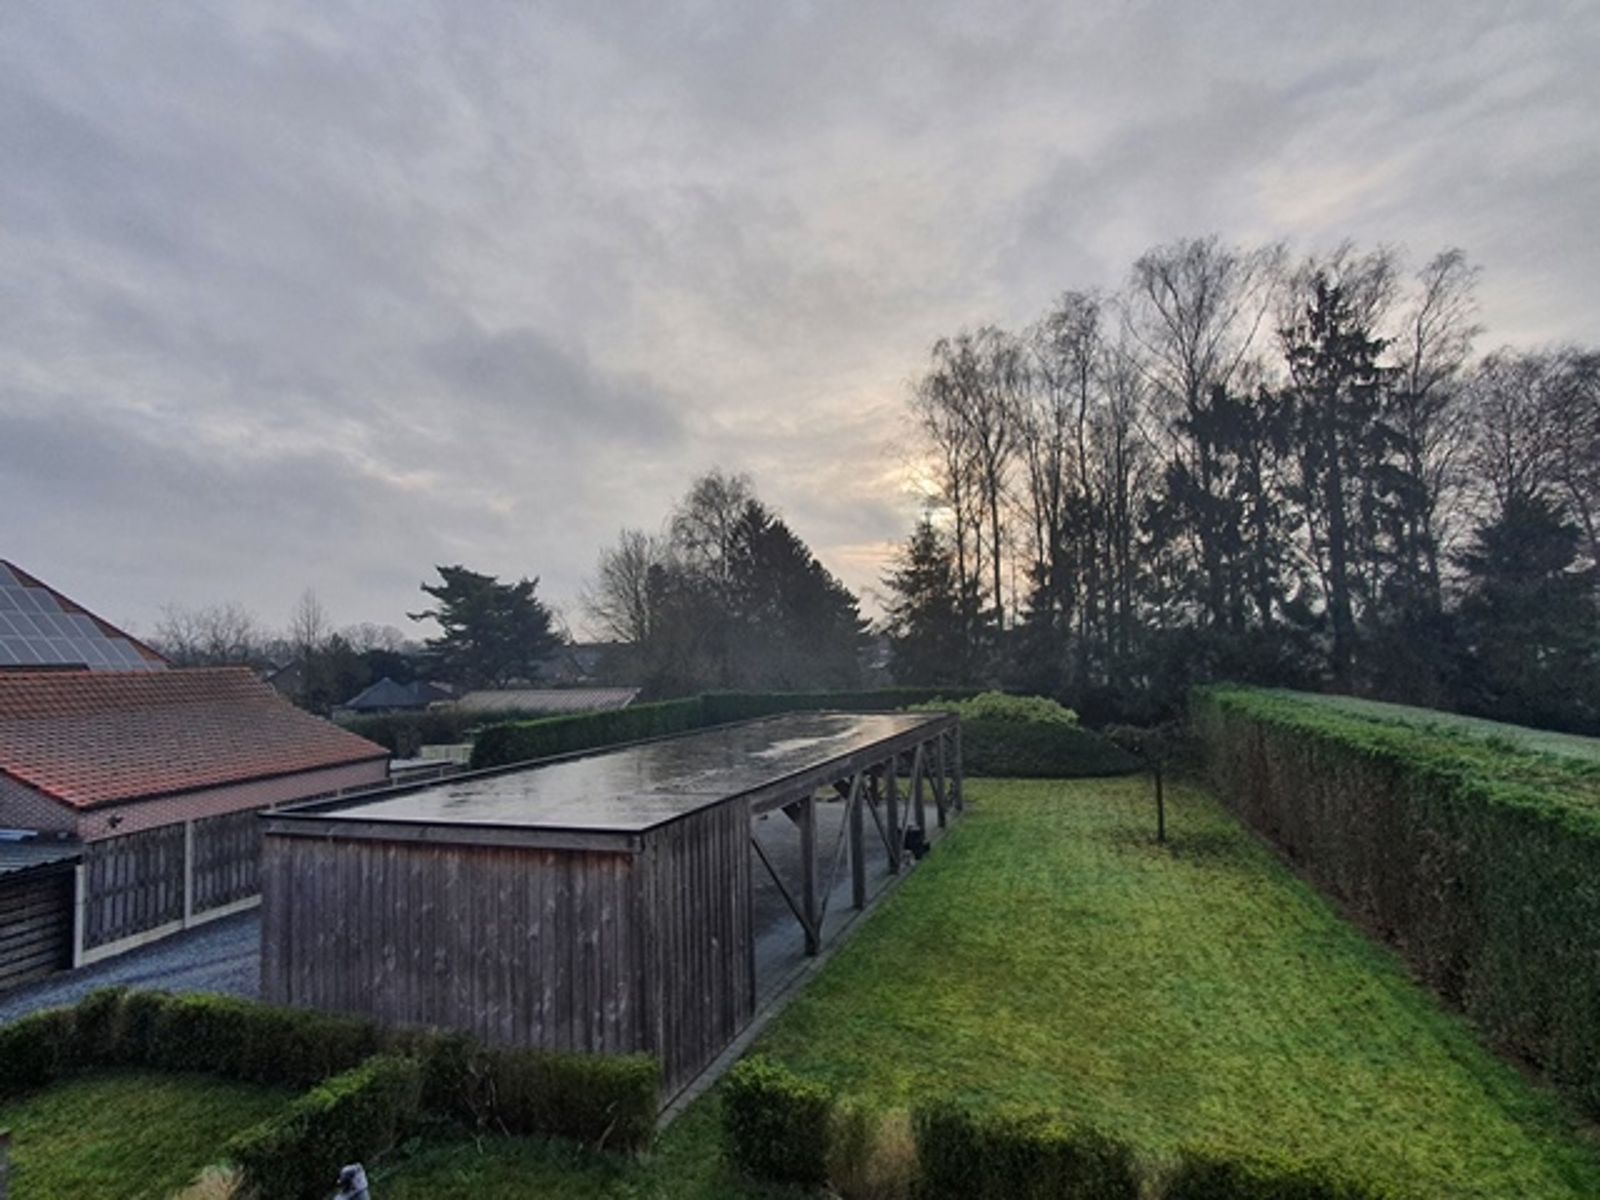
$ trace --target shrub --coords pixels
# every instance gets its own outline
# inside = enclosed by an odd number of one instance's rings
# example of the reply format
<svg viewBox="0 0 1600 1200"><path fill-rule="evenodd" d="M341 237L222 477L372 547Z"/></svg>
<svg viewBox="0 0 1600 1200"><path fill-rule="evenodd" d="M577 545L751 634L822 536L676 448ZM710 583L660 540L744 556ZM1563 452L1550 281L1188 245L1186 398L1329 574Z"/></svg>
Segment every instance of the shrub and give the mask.
<svg viewBox="0 0 1600 1200"><path fill-rule="evenodd" d="M919 1178L916 1147L907 1113L901 1112L881 1113L860 1103L842 1102L835 1105L828 1164L828 1178L831 1189L845 1200L910 1200Z"/></svg>
<svg viewBox="0 0 1600 1200"><path fill-rule="evenodd" d="M1362 923L1394 939L1417 972L1504 1048L1532 1061L1591 1114L1600 1114L1600 887L1600 779L1581 761L1491 747L1482 739L1423 724L1365 717L1308 696L1226 687L1196 692L1191 714L1218 791L1240 817L1283 848L1317 884L1355 910Z"/></svg>
<svg viewBox="0 0 1600 1200"><path fill-rule="evenodd" d="M75 1022L71 1009L55 1009L34 1013L0 1028L0 1097L10 1097L48 1084L76 1065Z"/></svg>
<svg viewBox="0 0 1600 1200"><path fill-rule="evenodd" d="M722 1120L727 1150L735 1167L749 1178L762 1182L817 1187L827 1183L834 1102L823 1085L801 1079L772 1060L757 1056L740 1061L726 1077L722 1091Z"/></svg>
<svg viewBox="0 0 1600 1200"><path fill-rule="evenodd" d="M473 730L485 722L485 714L461 712L444 709L431 709L422 712L382 714L343 717L339 722L342 727L382 746L398 757L412 757L424 745L470 741Z"/></svg>
<svg viewBox="0 0 1600 1200"><path fill-rule="evenodd" d="M90 1063L142 1065L161 1070L205 1072L241 1080L304 1087L356 1065L379 1048L378 1026L365 1019L305 1010L279 1008L224 996L109 992L92 994L79 1003L78 1018L96 1030Z"/></svg>
<svg viewBox="0 0 1600 1200"><path fill-rule="evenodd" d="M1127 1145L1089 1127L1068 1125L1048 1114L1034 1112L977 1114L947 1101L919 1108L912 1117L922 1174L922 1197L936 1200L1137 1200L1141 1188L1132 1152Z"/></svg>
<svg viewBox="0 0 1600 1200"><path fill-rule="evenodd" d="M473 769L504 765L692 730L704 724L702 701L698 697L632 706L616 710L491 725L480 732L475 740L471 762Z"/></svg>
<svg viewBox="0 0 1600 1200"><path fill-rule="evenodd" d="M989 691L962 701L933 700L912 706L916 711L953 711L961 717L963 766L965 775L1028 778L1063 778L1094 777L1130 773L1143 767L1141 760L1107 739L1078 726L1076 714L1052 700L1037 696L1023 697Z"/></svg>
<svg viewBox="0 0 1600 1200"><path fill-rule="evenodd" d="M1177 1171L1167 1184L1164 1200L1387 1200L1391 1193L1353 1180L1329 1164L1276 1162L1258 1158L1238 1158L1219 1150L1190 1148L1182 1152Z"/></svg>
<svg viewBox="0 0 1600 1200"><path fill-rule="evenodd" d="M970 721L1075 727L1079 725L1077 713L1051 699L1037 695L1023 696L990 691L965 698L948 699L940 697L911 706L920 711L954 711L966 722Z"/></svg>
<svg viewBox="0 0 1600 1200"><path fill-rule="evenodd" d="M113 1064L119 1061L124 1022L123 1011L127 990L119 986L93 991L79 1001L74 1012L78 1060L84 1064Z"/></svg>
<svg viewBox="0 0 1600 1200"><path fill-rule="evenodd" d="M495 1050L487 1052L486 1080L490 1118L508 1133L558 1135L600 1149L643 1151L654 1137L660 1076L656 1060L647 1056L561 1054L530 1050Z"/></svg>
<svg viewBox="0 0 1600 1200"><path fill-rule="evenodd" d="M339 1167L352 1161L370 1160L392 1146L418 1117L422 1080L421 1066L414 1059L384 1054L322 1083L266 1121L234 1137L225 1151L263 1200L313 1200L331 1192Z"/></svg>

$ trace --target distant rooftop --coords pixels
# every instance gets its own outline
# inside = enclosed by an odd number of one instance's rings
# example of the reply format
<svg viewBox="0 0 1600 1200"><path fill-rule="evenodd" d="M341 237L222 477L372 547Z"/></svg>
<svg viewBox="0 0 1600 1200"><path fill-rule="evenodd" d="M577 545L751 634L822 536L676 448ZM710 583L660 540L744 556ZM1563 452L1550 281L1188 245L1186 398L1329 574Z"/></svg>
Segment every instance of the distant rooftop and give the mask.
<svg viewBox="0 0 1600 1200"><path fill-rule="evenodd" d="M459 711L489 714L500 713L527 713L558 714L605 711L623 708L632 703L639 693L639 688L607 688L572 687L568 688L483 690L468 692L448 706Z"/></svg>
<svg viewBox="0 0 1600 1200"><path fill-rule="evenodd" d="M99 671L163 670L169 665L159 653L9 562L0 559L0 671L69 669Z"/></svg>

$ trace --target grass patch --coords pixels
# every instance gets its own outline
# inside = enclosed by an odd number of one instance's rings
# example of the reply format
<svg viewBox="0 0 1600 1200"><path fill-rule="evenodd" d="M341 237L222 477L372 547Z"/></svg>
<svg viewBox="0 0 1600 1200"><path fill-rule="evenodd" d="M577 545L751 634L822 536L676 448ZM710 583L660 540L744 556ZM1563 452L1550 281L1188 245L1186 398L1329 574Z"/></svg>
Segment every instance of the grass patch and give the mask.
<svg viewBox="0 0 1600 1200"><path fill-rule="evenodd" d="M72 1079L0 1107L0 1124L13 1132L11 1195L14 1200L49 1200L79 1196L108 1200L146 1200L164 1197L191 1182L217 1155L220 1147L232 1135L275 1113L293 1092L201 1076L141 1071L115 1071Z"/></svg>
<svg viewBox="0 0 1600 1200"><path fill-rule="evenodd" d="M1360 937L1199 788L1169 788L1169 845L1155 845L1148 781L1127 779L1072 783L1010 781L973 784L973 815L769 1032L762 1048L798 1071L889 1107L942 1093L979 1106L1038 1104L1093 1123L1161 1156L1197 1141L1261 1152L1344 1160L1378 1181L1417 1196L1569 1198L1600 1196L1600 1156L1581 1140L1565 1107L1479 1046L1466 1027L1407 977L1393 955Z"/></svg>
<svg viewBox="0 0 1600 1200"><path fill-rule="evenodd" d="M1360 937L1199 788L1169 788L1169 845L1155 845L1148 781L1133 778L1084 782L975 781L972 814L770 1030L760 1047L792 1068L876 1106L899 1109L941 1094L978 1106L1038 1105L1090 1122L1166 1160L1192 1142L1268 1156L1336 1159L1407 1196L1459 1200L1573 1200L1600 1195L1600 1156L1553 1094L1529 1085L1407 977L1393 955ZM383 1173L384 1200L493 1200L540 1196L738 1200L763 1194L730 1181L721 1159L715 1092L678 1121L646 1161L624 1164L529 1141L490 1140L429 1147Z"/></svg>

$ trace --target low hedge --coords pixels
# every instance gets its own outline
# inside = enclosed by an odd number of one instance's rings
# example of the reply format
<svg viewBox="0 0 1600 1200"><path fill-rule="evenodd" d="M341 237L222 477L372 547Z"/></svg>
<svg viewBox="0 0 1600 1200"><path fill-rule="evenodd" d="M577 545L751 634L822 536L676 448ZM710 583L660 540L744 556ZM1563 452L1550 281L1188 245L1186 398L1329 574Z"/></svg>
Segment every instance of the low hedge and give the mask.
<svg viewBox="0 0 1600 1200"><path fill-rule="evenodd" d="M0 1028L0 1099L6 1099L45 1086L80 1065L79 1050L73 1011L69 1009L55 1009L31 1014Z"/></svg>
<svg viewBox="0 0 1600 1200"><path fill-rule="evenodd" d="M1282 847L1316 883L1353 909L1363 924L1395 942L1416 971L1499 1045L1536 1066L1590 1114L1600 1114L1600 874L1600 773L1586 762L1530 753L1428 724L1422 709L1414 723L1372 719L1293 693L1218 686L1195 693L1190 710L1217 790L1239 816Z"/></svg>
<svg viewBox="0 0 1600 1200"><path fill-rule="evenodd" d="M232 1138L224 1151L262 1200L315 1200L332 1192L340 1167L354 1161L371 1160L391 1147L419 1119L423 1068L414 1058L383 1054L328 1080L287 1105L280 1113Z"/></svg>
<svg viewBox="0 0 1600 1200"><path fill-rule="evenodd" d="M962 721L962 753L964 773L971 776L1026 778L1090 778L1131 774L1144 768L1142 761L1106 738L1085 728L978 719Z"/></svg>
<svg viewBox="0 0 1600 1200"><path fill-rule="evenodd" d="M732 1164L747 1177L760 1182L821 1188L828 1180L834 1100L823 1085L801 1079L782 1066L760 1055L742 1060L729 1073L722 1086L722 1109L725 1146Z"/></svg>
<svg viewBox="0 0 1600 1200"><path fill-rule="evenodd" d="M937 699L953 701L970 698L979 694L978 690L922 687L892 687L888 688L847 691L774 692L712 692L701 697L708 725L728 723L791 712L829 710L853 712L880 712L900 710Z"/></svg>
<svg viewBox="0 0 1600 1200"><path fill-rule="evenodd" d="M1142 1185L1131 1147L1091 1127L1068 1124L1049 1114L1033 1112L979 1114L955 1104L940 1101L914 1110L913 1125L922 1176L921 1200L1138 1200Z"/></svg>
<svg viewBox="0 0 1600 1200"><path fill-rule="evenodd" d="M610 711L495 724L481 730L474 742L471 763L473 769L499 766L615 744L695 730L705 725L703 701L699 697L644 704Z"/></svg>
<svg viewBox="0 0 1600 1200"><path fill-rule="evenodd" d="M1294 1163L1249 1157L1241 1158L1225 1151L1189 1148L1181 1152L1178 1169L1168 1182L1163 1193L1164 1200L1391 1200L1393 1193L1350 1178L1339 1167L1321 1163Z"/></svg>

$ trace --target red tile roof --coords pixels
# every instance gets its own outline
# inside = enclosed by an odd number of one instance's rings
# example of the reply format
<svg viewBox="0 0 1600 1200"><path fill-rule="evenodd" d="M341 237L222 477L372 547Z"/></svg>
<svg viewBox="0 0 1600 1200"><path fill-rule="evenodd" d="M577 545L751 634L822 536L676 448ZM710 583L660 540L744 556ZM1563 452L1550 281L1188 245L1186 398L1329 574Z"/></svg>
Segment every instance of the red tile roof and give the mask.
<svg viewBox="0 0 1600 1200"><path fill-rule="evenodd" d="M384 748L292 706L247 667L155 671L0 673L0 771L73 807L83 808L325 768L388 756Z"/></svg>

